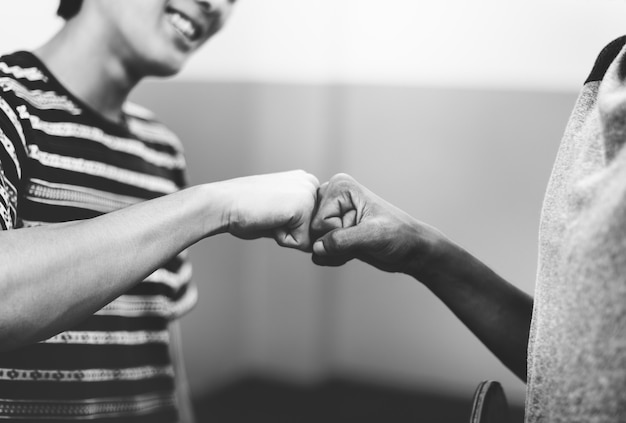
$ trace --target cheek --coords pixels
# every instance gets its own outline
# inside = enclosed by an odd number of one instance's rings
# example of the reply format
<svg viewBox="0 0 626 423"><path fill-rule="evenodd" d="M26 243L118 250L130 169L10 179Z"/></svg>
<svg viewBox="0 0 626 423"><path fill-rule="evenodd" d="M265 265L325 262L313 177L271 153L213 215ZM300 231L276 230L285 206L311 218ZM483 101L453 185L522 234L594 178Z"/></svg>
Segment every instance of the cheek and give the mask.
<svg viewBox="0 0 626 423"><path fill-rule="evenodd" d="M134 48L135 53L141 56L158 56L164 54L166 50L171 49L171 38L168 32L168 28L164 26L163 22L155 19L141 23L134 19L134 26L132 21L127 27L126 36Z"/></svg>

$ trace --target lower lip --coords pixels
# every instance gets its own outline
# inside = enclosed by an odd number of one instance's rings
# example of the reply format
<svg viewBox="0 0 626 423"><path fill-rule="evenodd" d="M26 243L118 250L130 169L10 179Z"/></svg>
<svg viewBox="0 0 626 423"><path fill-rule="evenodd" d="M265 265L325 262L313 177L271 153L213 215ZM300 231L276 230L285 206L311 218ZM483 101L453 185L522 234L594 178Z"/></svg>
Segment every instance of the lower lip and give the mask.
<svg viewBox="0 0 626 423"><path fill-rule="evenodd" d="M190 50L194 46L194 41L188 37L177 28L166 18L167 23L174 33L174 38L177 45L179 47L186 51Z"/></svg>

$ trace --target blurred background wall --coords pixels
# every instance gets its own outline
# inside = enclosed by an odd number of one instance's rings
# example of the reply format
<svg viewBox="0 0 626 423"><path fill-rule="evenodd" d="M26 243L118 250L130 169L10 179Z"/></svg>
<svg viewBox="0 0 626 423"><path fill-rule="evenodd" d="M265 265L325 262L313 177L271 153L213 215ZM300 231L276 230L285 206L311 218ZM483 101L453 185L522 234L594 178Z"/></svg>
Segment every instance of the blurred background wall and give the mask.
<svg viewBox="0 0 626 423"><path fill-rule="evenodd" d="M385 0L256 0L240 1L228 27L189 63L188 69L171 81L149 81L135 91L134 100L151 108L183 138L192 181L199 183L258 173L303 168L325 180L338 172L348 172L375 192L420 219L435 225L526 292L534 291L537 230L542 197L561 134L579 89L601 47L622 33L626 2L616 0L446 1ZM470 396L477 382L486 378L501 380L512 402L523 403L524 387L421 284L405 276L384 274L357 262L338 269L316 268L306 254L278 248L270 240L240 241L224 234L197 244L192 251L201 304L182 321L187 365L193 391L198 396L239 377L254 374L306 384L336 376ZM0 48L5 51L37 46L61 24L53 15L57 3L49 0L22 0L5 5L0 28Z"/></svg>

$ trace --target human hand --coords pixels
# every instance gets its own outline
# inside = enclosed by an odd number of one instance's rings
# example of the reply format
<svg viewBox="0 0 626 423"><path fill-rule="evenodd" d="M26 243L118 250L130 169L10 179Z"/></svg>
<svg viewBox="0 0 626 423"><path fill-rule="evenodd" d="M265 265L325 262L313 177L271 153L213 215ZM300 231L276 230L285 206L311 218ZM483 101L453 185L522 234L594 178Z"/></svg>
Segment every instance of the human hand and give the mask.
<svg viewBox="0 0 626 423"><path fill-rule="evenodd" d="M313 246L313 261L317 264L325 266L338 266L352 259L357 258L384 271L412 273L429 257L440 234L437 230L420 222L367 189L350 176L345 174L338 174L321 186L318 192L318 209L312 221L311 230L314 237L318 237Z"/></svg>
<svg viewBox="0 0 626 423"><path fill-rule="evenodd" d="M280 246L299 249L305 251L311 251L311 241L309 235L311 217L316 204L316 194L319 183L316 177L301 170L252 176L225 181L229 195L231 199L227 214L227 231L236 236L243 239L253 239L263 237L273 237Z"/></svg>

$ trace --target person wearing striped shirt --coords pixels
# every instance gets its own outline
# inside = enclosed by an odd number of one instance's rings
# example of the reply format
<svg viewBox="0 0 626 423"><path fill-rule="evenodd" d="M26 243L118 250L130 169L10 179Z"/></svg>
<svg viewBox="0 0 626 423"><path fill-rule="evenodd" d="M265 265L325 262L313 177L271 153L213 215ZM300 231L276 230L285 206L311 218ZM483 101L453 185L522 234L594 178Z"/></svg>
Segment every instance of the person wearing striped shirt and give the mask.
<svg viewBox="0 0 626 423"><path fill-rule="evenodd" d="M204 238L226 232L241 238L273 237L279 245L310 251L309 225L316 200L317 178L301 170L187 186L183 153L179 139L147 110L126 101L129 93L145 76L168 76L180 71L186 60L222 27L232 11L234 0L61 0L59 13L67 22L55 36L33 52L22 51L0 57L0 270L0 420L32 421L193 422L181 364L176 319L192 308L197 296L185 248Z"/></svg>

